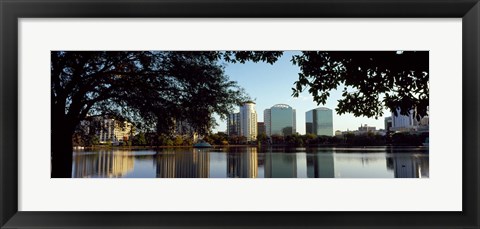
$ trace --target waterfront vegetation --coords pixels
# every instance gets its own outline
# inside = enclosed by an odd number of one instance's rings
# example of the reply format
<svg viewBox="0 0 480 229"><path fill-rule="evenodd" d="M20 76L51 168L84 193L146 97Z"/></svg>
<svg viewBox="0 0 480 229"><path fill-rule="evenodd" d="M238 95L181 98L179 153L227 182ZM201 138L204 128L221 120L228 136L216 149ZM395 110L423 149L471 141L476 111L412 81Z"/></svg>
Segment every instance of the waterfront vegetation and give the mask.
<svg viewBox="0 0 480 229"><path fill-rule="evenodd" d="M274 135L269 138L264 134L259 135L256 141L247 141L245 136L229 136L224 133L217 133L213 134L207 134L202 139L213 145L220 146L237 146L242 145L265 146L285 146L304 147L339 146L363 147L364 146L422 146L426 141L428 137L428 133L422 134L396 133L393 134L381 135L370 133L362 135L347 134L339 136L317 136L313 134L309 134L303 135L297 134L286 136ZM191 137L162 135L153 133L139 133L129 140L121 143L119 147L165 147L180 146L191 147L194 142ZM80 137L82 136L74 135L74 146L91 147L112 147L112 142L100 143L95 135Z"/></svg>

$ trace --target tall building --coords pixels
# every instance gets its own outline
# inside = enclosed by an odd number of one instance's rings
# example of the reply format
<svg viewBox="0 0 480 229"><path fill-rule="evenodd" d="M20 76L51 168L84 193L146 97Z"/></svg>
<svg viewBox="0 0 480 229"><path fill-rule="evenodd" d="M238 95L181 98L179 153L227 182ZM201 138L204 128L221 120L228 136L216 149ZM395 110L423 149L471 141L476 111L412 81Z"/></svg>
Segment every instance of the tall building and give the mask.
<svg viewBox="0 0 480 229"><path fill-rule="evenodd" d="M413 112L409 112L411 113L408 115L400 115L402 114L394 115L392 112L392 127L395 128L409 128L415 125L415 123L414 125L415 120L413 116Z"/></svg>
<svg viewBox="0 0 480 229"><path fill-rule="evenodd" d="M400 114L400 110L398 107L396 116L392 111L391 117L385 118L385 125L386 129L390 124L390 131L399 132L408 132L412 131L417 132L429 132L429 122L428 109L427 114L419 119L415 118L415 109L410 110L409 115L404 115Z"/></svg>
<svg viewBox="0 0 480 229"><path fill-rule="evenodd" d="M314 134L318 136L333 136L333 113L331 109L323 107L321 107L306 112L306 133L309 134Z"/></svg>
<svg viewBox="0 0 480 229"><path fill-rule="evenodd" d="M392 126L390 129L393 131L402 131L400 132L406 131L417 130L419 124L417 120L414 115L414 109L410 110L408 115L404 115L400 114L400 110L398 107L397 111L397 115L395 115L392 111Z"/></svg>
<svg viewBox="0 0 480 229"><path fill-rule="evenodd" d="M264 119L266 130L267 136L277 135L284 136L291 135L296 133L296 112L293 108L286 104L277 104L268 109L264 110Z"/></svg>
<svg viewBox="0 0 480 229"><path fill-rule="evenodd" d="M265 131L267 132L265 132L267 136L271 136L271 110L269 109L265 109L264 112L264 119Z"/></svg>
<svg viewBox="0 0 480 229"><path fill-rule="evenodd" d="M387 131L391 130L390 129L393 125L393 121L391 116L389 117L385 117L384 121L385 125L385 130Z"/></svg>
<svg viewBox="0 0 480 229"><path fill-rule="evenodd" d="M265 124L264 122L257 122L257 135L265 134L266 136L266 131Z"/></svg>
<svg viewBox="0 0 480 229"><path fill-rule="evenodd" d="M239 119L240 117L240 135L246 137L247 141L251 141L256 139L257 135L257 114L255 108L255 103L250 101L248 101L243 104L240 108Z"/></svg>
<svg viewBox="0 0 480 229"><path fill-rule="evenodd" d="M228 115L227 122L227 134L230 136L242 136L246 137L247 141L251 141L256 139L258 131L257 128L257 113L255 109L255 102L248 101L243 104L240 108L240 112L236 113L232 113Z"/></svg>
<svg viewBox="0 0 480 229"><path fill-rule="evenodd" d="M240 134L240 114L238 113L230 113L227 119L227 134L230 136L239 136Z"/></svg>

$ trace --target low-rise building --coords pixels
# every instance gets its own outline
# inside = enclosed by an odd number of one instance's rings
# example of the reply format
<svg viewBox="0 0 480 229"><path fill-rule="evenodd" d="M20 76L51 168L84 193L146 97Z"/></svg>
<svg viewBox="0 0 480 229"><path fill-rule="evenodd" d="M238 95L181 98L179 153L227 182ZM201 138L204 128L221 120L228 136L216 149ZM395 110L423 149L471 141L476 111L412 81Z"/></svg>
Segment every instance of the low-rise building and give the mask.
<svg viewBox="0 0 480 229"><path fill-rule="evenodd" d="M82 120L80 124L78 129L85 135L94 135L98 137L99 143L110 143L116 145L122 144L128 141L135 133L135 129L132 123L125 121L120 121L110 117L104 116L96 116L94 117L89 117L88 116L86 120Z"/></svg>

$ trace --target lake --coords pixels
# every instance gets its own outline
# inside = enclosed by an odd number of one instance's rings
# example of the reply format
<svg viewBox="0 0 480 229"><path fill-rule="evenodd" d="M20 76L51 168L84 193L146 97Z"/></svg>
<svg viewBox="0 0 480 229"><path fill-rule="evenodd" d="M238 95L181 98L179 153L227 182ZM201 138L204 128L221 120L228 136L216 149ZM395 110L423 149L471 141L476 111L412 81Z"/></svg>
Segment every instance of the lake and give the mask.
<svg viewBox="0 0 480 229"><path fill-rule="evenodd" d="M420 147L405 147L399 148L383 147L361 148L270 148L244 147L226 147L222 148L199 149L195 148L167 148L152 150L103 149L99 150L81 150L73 152L73 178L429 178L429 157L428 148Z"/></svg>

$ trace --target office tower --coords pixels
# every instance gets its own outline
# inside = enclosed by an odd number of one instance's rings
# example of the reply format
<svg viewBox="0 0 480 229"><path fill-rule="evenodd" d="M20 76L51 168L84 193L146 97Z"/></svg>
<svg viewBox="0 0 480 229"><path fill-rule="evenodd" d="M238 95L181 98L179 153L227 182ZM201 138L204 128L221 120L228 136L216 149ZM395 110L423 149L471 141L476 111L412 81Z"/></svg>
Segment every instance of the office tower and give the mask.
<svg viewBox="0 0 480 229"><path fill-rule="evenodd" d="M267 136L277 135L282 136L286 136L291 135L296 133L296 112L293 108L286 104L277 104L268 109L264 110L264 119L266 130Z"/></svg>
<svg viewBox="0 0 480 229"><path fill-rule="evenodd" d="M240 135L246 137L247 141L251 141L256 140L257 134L257 114L255 108L255 103L250 101L249 102L245 102L240 108L240 117L239 115L240 121Z"/></svg>
<svg viewBox="0 0 480 229"><path fill-rule="evenodd" d="M228 115L227 122L227 132L228 136L239 136L240 134L240 114L238 113L232 113Z"/></svg>
<svg viewBox="0 0 480 229"><path fill-rule="evenodd" d="M265 123L263 122L257 122L257 135L265 134L266 136L266 130Z"/></svg>
<svg viewBox="0 0 480 229"><path fill-rule="evenodd" d="M389 117L385 117L384 121L385 125L385 127L384 127L386 131L389 131L390 129L393 125L393 120L391 116Z"/></svg>
<svg viewBox="0 0 480 229"><path fill-rule="evenodd" d="M333 113L331 109L323 107L321 107L306 112L306 133L309 134L314 134L318 136L333 136Z"/></svg>

